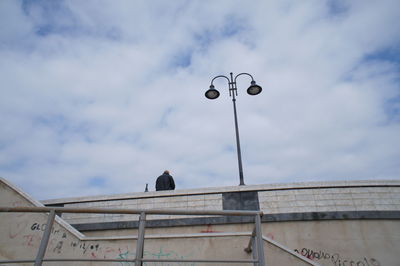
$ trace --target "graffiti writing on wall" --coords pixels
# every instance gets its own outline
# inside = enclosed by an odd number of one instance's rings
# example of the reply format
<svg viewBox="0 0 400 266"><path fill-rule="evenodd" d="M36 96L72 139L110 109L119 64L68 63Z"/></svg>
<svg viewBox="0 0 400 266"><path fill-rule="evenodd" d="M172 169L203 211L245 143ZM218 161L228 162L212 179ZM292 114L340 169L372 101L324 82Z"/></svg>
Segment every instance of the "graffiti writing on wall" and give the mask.
<svg viewBox="0 0 400 266"><path fill-rule="evenodd" d="M81 240L71 236L65 229L57 225L51 228L50 237L47 249L47 253L57 254L68 254L67 256L79 258L79 257L102 258L106 259L109 258L135 260L135 248L131 246L121 246L114 242L100 241L93 241ZM11 225L7 233L10 240L12 239L16 245L21 245L25 247L28 252L35 252L39 248L42 237L47 227L46 223L35 221L23 220L25 221L17 221ZM187 259L193 256L189 254L182 255L168 247L160 247L156 250L144 250L144 257L151 259ZM168 265L172 266L177 265L195 266L197 263L157 262L143 262L144 266ZM133 266L135 262L115 262L114 265L123 266ZM207 227L207 232L213 232L212 227Z"/></svg>
<svg viewBox="0 0 400 266"><path fill-rule="evenodd" d="M295 249L294 251L312 260L320 260L329 261L335 266L379 266L381 265L379 261L375 258L370 258L364 257L360 259L343 258L339 253L331 253L321 250L317 250L317 251L307 248L302 248L301 250Z"/></svg>
<svg viewBox="0 0 400 266"><path fill-rule="evenodd" d="M28 223L28 221L23 221L21 222L17 222L10 227L9 236L10 239L14 239L15 238L21 234L22 234L26 227L27 227Z"/></svg>
<svg viewBox="0 0 400 266"><path fill-rule="evenodd" d="M187 259L187 257L179 255L177 252L171 251L167 252L163 250L163 247L160 247L159 251L155 252L144 251L143 255L145 258L162 259ZM164 262L143 262L143 266L151 266L166 265L171 266L175 265L194 266L197 264L195 263L184 263ZM116 259L134 259L136 254L133 252L128 251L130 250L122 251L119 248L119 253ZM119 265L124 266L131 266L136 265L132 262L119 262Z"/></svg>
<svg viewBox="0 0 400 266"><path fill-rule="evenodd" d="M206 228L206 229L199 231L202 233L219 233L223 231L215 231L212 226L211 224L208 224Z"/></svg>
<svg viewBox="0 0 400 266"><path fill-rule="evenodd" d="M47 224L43 223L44 224L34 223L31 226L31 230L34 231L42 231L44 232L47 226ZM58 229L54 229L56 228L52 227L51 234L56 235L61 234L61 231ZM66 238L67 236L66 232L62 232L62 238Z"/></svg>

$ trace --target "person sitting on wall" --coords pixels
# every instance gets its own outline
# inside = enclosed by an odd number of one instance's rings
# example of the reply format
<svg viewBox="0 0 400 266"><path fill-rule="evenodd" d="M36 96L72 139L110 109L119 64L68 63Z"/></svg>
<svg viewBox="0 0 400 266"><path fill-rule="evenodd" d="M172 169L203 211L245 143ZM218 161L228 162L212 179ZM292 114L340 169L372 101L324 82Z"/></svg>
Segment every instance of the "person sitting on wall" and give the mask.
<svg viewBox="0 0 400 266"><path fill-rule="evenodd" d="M156 183L156 191L167 190L173 190L175 189L175 185L173 177L170 174L168 170L165 170L162 175L157 178Z"/></svg>

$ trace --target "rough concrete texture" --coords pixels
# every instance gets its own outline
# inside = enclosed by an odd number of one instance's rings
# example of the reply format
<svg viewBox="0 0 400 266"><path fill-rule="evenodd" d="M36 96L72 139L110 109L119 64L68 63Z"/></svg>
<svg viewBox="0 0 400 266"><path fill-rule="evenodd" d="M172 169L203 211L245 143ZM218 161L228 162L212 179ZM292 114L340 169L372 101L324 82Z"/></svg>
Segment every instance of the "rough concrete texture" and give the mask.
<svg viewBox="0 0 400 266"><path fill-rule="evenodd" d="M262 226L263 235L267 240L264 247L267 265L311 265L270 242L275 241L283 247L309 258L322 265L342 265L373 266L378 265L399 266L400 236L400 221L393 219L379 220L344 220L264 222ZM229 258L248 259L252 256L243 251L249 240L248 235L231 236L230 232L251 232L253 224L239 224L183 226L162 228L151 228L146 230L145 255L149 258ZM83 235L70 227L59 217L52 232L46 256L50 257L109 258L134 258L137 229L98 231L86 231ZM0 213L0 254L3 259L22 258L34 258L40 241L47 215L39 214ZM371 201L365 198L369 205L373 204L376 211L380 205L393 205L390 210L399 210L399 204L395 202L399 181L371 182L363 181L341 188L345 194L371 194ZM41 205L4 180L0 180L0 206L38 206ZM218 195L214 189L211 194L197 195L176 195L176 193L153 193L153 203L160 198L156 196L183 197L200 196L196 199L205 200L208 195ZM328 191L337 191L338 187L330 185L321 189L320 195L341 193L328 193ZM319 189L303 185L302 189L298 187L294 191L306 189L313 192L314 202ZM55 265L103 265L99 263L64 263ZM390 198L389 204L380 203L378 195ZM204 265L199 263L171 263L168 265ZM227 191L232 192L233 188L221 190L220 195ZM105 263L105 265L122 265L119 263ZM298 198L298 200L310 201L310 198ZM118 199L114 197L112 201L121 201L126 199ZM352 211L357 211L357 205L353 205ZM183 238L173 234L186 234ZM149 262L147 265L163 265ZM198 237L207 235L206 239ZM94 201L89 204L97 205ZM281 185L286 190L291 190ZM362 186L358 189L357 184Z"/></svg>
<svg viewBox="0 0 400 266"><path fill-rule="evenodd" d="M247 186L212 188L185 190L154 192L104 196L47 200L42 202L46 205L61 204L67 207L98 207L151 209L156 208L215 210L222 210L227 206L231 206L227 200L229 194L248 192L257 192L258 197L256 200L260 210L267 214L314 212L366 211L400 211L400 180L371 180L367 181L318 182ZM77 214L64 214L63 218L72 224L125 221L130 221L138 217L120 215ZM148 217L157 220L162 219L183 218L188 216L167 216L163 215ZM251 204L251 209L258 209Z"/></svg>
<svg viewBox="0 0 400 266"><path fill-rule="evenodd" d="M245 253L244 248L248 245L250 231L238 236L237 232L220 234L210 228L199 234L193 234L193 229L186 230L191 234L183 235L179 229L174 232L180 234L174 236L167 230L160 230L158 235L150 234L156 232L147 232L144 250L144 258L191 259L251 259L251 254ZM134 259L136 250L136 239L133 235L114 237L87 237L72 228L58 217L52 229L48 246L46 250L46 258L87 258ZM25 259L34 259L38 250L48 216L47 214L35 213L0 213L0 260ZM19 206L43 206L1 178L0 187L0 206L14 207ZM267 242L264 249L272 256L278 256L278 265L310 265L309 263L279 249L270 253ZM77 262L53 262L45 265L121 265L121 263ZM210 265L202 263L168 263L168 265ZM144 265L166 265L165 263L147 263ZM240 263L230 263L229 265L244 265ZM132 263L122 263L124 265L135 265ZM291 264L285 262L290 260Z"/></svg>

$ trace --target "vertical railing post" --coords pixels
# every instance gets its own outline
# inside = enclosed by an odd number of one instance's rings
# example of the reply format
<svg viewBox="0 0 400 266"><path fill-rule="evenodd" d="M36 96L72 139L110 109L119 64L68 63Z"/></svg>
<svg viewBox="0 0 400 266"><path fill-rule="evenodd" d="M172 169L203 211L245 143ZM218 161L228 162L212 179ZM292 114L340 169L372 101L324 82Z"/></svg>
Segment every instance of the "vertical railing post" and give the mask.
<svg viewBox="0 0 400 266"><path fill-rule="evenodd" d="M49 214L45 230L42 237L40 245L35 261L34 266L41 266L42 264L45 253L49 240L51 232L55 218L55 211L53 210L51 210Z"/></svg>
<svg viewBox="0 0 400 266"><path fill-rule="evenodd" d="M252 257L255 261L256 260L258 261L254 263L254 266L259 266L260 264L259 265L258 252L257 242L255 236L256 235L252 236Z"/></svg>
<svg viewBox="0 0 400 266"><path fill-rule="evenodd" d="M258 243L256 244L257 250L257 252L259 264L261 266L265 266L264 248L262 236L261 223L261 216L262 215L258 214L255 216L256 230L256 241L254 241Z"/></svg>
<svg viewBox="0 0 400 266"><path fill-rule="evenodd" d="M144 249L144 242L145 228L146 216L145 212L141 212L139 219L139 223L138 234L136 250L135 266L142 266L143 253Z"/></svg>

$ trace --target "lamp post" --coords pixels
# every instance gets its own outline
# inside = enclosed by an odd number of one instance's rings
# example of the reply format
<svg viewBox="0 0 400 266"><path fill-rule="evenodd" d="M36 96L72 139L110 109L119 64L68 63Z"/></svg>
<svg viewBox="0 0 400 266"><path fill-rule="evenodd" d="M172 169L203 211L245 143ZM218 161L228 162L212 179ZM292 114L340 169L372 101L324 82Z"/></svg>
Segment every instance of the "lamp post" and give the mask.
<svg viewBox="0 0 400 266"><path fill-rule="evenodd" d="M232 97L233 106L234 114L235 128L236 136L237 152L239 172L240 184L238 185L245 185L244 183L242 163L239 135L239 133L236 106L237 87L236 80L240 75L248 75L251 79L251 84L247 91L248 95L255 95L260 94L262 90L261 86L257 85L255 81L251 75L247 73L241 73L233 77L233 73L231 71L229 79L227 76L221 75L216 76L212 79L210 87L205 93L205 97L212 100L218 98L220 94L218 90L216 90L213 84L214 80L218 78L225 78L228 80L229 96Z"/></svg>

